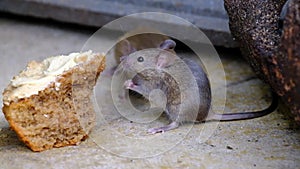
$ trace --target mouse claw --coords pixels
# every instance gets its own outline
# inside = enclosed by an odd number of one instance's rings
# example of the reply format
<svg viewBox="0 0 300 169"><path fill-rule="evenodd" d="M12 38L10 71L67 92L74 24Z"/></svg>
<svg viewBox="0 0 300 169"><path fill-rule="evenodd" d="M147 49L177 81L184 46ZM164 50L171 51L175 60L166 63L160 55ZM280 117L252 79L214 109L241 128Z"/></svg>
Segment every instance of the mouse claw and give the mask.
<svg viewBox="0 0 300 169"><path fill-rule="evenodd" d="M151 128L149 129L148 129L147 133L152 134L160 133L164 133L166 131L164 129L160 128Z"/></svg>
<svg viewBox="0 0 300 169"><path fill-rule="evenodd" d="M169 124L169 125L157 128L152 128L148 129L148 133L153 134L160 133L164 133L166 131L171 130L177 128L178 128L179 124L178 122L173 122Z"/></svg>

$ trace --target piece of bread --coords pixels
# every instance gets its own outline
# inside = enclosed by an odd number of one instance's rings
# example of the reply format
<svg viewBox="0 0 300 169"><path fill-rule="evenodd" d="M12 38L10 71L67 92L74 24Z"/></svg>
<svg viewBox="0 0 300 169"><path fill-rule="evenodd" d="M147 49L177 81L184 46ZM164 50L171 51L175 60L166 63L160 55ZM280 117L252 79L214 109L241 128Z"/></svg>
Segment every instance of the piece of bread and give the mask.
<svg viewBox="0 0 300 169"><path fill-rule="evenodd" d="M51 57L41 62L32 61L28 64L27 68L14 77L3 93L3 112L12 129L16 132L20 139L30 148L34 151L41 151L55 147L61 147L69 145L74 145L79 143L86 138L93 127L95 123L95 114L91 98L93 93L93 88L99 75L105 69L105 56L101 54L96 54L89 51L81 53L73 53L67 56L62 56Z"/></svg>

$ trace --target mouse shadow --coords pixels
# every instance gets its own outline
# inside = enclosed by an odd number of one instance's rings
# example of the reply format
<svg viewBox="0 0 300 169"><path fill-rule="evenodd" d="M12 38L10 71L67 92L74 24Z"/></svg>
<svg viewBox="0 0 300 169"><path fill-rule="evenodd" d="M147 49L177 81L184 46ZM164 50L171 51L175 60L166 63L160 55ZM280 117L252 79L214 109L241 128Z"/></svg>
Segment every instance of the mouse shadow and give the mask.
<svg viewBox="0 0 300 169"><path fill-rule="evenodd" d="M283 101L280 99L279 98L279 103L278 105L277 112L275 112L279 114L280 121L276 124L279 126L282 124L280 123L284 123L284 122L288 124L287 127L284 128L287 130L289 130L294 131L299 133L300 131L300 122L296 122L294 119L294 117L291 112L287 105L285 105Z"/></svg>

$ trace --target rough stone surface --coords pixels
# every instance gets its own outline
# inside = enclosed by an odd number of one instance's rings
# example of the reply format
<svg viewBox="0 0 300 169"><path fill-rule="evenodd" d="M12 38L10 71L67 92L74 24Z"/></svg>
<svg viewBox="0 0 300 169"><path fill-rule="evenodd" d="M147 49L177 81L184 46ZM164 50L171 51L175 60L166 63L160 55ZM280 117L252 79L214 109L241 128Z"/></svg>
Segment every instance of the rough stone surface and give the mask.
<svg viewBox="0 0 300 169"><path fill-rule="evenodd" d="M299 95L300 89L300 76L299 72L300 62L299 44L300 30L299 32L300 22L299 14L300 10L300 0L291 0L289 4L288 2L286 15L283 19L283 28L280 27L280 22L279 17L283 6L286 0L274 1L270 0L262 1L252 0L248 1L236 0L225 0L225 6L230 18L230 28L233 35L239 43L243 55L255 71L260 77L271 85L271 86L290 108L295 117L295 121L300 121L300 99Z"/></svg>

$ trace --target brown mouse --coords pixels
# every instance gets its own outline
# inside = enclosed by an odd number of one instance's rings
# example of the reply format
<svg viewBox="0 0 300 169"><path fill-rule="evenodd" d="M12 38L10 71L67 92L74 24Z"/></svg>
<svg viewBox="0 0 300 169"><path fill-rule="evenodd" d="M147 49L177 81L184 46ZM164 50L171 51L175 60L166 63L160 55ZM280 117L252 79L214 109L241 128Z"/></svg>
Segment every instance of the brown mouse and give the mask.
<svg viewBox="0 0 300 169"><path fill-rule="evenodd" d="M278 102L277 98L273 96L272 104L267 108L261 111L225 114L218 114L214 113L208 116L208 113L211 107L211 92L209 79L202 67L193 61L186 58L182 59L165 49L174 49L176 43L170 39L162 43L160 49L146 49L135 52L126 57L123 57L121 64L124 71L134 75L132 79L127 80L124 85L125 88L132 90L140 94L149 99L150 92L155 89L160 89L165 93L167 100L164 111L168 116L171 122L171 123L165 126L156 128L149 129L148 132L153 133L163 132L176 128L185 122L219 121L229 121L255 118L263 116L272 112L277 108Z"/></svg>

